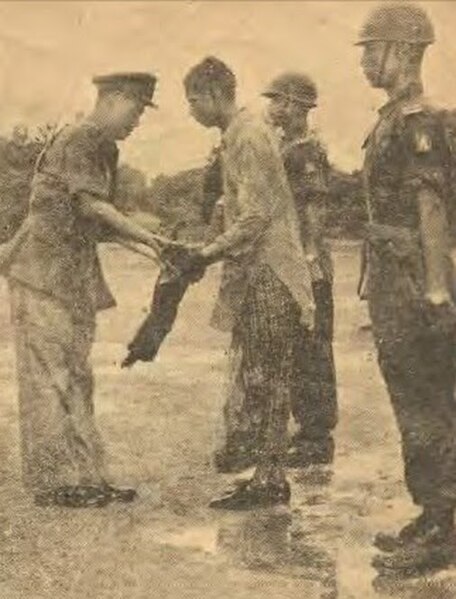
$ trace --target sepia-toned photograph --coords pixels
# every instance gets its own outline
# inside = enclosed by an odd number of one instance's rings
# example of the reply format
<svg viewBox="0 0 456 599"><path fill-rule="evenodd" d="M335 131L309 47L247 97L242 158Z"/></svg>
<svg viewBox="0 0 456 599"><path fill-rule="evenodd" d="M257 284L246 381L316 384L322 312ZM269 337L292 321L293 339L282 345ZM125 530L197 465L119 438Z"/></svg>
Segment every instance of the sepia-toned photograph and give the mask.
<svg viewBox="0 0 456 599"><path fill-rule="evenodd" d="M0 599L456 599L456 1L298 0L0 1L0 565Z"/></svg>

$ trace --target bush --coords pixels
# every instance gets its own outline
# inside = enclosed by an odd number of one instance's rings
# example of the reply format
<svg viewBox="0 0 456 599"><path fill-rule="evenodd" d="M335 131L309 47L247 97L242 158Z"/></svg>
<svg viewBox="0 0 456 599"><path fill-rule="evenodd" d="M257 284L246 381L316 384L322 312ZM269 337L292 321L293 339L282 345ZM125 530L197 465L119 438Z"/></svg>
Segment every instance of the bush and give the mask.
<svg viewBox="0 0 456 599"><path fill-rule="evenodd" d="M204 169L192 169L169 176L160 175L153 181L147 190L143 209L148 209L158 216L162 224L163 232L173 238L193 240L201 238L204 231L204 225L202 217L203 185Z"/></svg>
<svg viewBox="0 0 456 599"><path fill-rule="evenodd" d="M218 151L216 147L209 159L206 167L187 170L169 176L159 175L148 184L144 173L126 164L119 165L117 177L117 190L114 204L125 213L140 212L149 214L160 221L162 233L175 239L190 240L202 239L207 228L208 217L221 185ZM22 218L27 208L34 163L39 152L54 133L56 127L52 123L39 127L35 138L22 147L16 147L12 140L0 139L0 195L2 199L0 214L14 213L15 218ZM327 226L328 236L338 238L358 238L366 218L366 210L363 196L361 172L346 173L331 166Z"/></svg>
<svg viewBox="0 0 456 599"><path fill-rule="evenodd" d="M146 191L145 201L138 208L154 213L160 219L164 233L174 238L185 239L201 239L207 226L205 215L205 203L203 190L204 178L204 168L185 171L169 176L160 175L151 184ZM367 215L363 196L361 172L357 171L348 174L332 167L330 177L327 228L329 237L340 238L356 238L360 236Z"/></svg>
<svg viewBox="0 0 456 599"><path fill-rule="evenodd" d="M328 236L336 238L356 238L360 236L364 224L367 218L367 212L364 198L362 178L362 174L359 170L348 174L332 167L330 176L328 206L328 218L327 222L328 232Z"/></svg>

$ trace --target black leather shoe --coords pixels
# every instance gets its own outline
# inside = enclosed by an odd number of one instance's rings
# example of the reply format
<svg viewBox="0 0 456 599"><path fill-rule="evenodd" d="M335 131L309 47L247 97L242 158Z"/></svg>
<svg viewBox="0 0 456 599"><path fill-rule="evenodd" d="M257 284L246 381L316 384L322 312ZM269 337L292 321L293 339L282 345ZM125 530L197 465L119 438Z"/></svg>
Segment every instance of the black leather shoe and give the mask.
<svg viewBox="0 0 456 599"><path fill-rule="evenodd" d="M390 533L392 534L379 532L374 538L373 545L378 549L386 553L391 553L402 547L406 544L423 535L432 525L427 519L425 514L423 513L413 520L401 529L398 534Z"/></svg>
<svg viewBox="0 0 456 599"><path fill-rule="evenodd" d="M453 531L443 530L436 526L421 535L416 537L408 542L404 542L402 546L390 553L376 556L372 562L373 567L383 573L398 573L404 576L418 575L428 571L444 568L454 562L456 555L456 548Z"/></svg>
<svg viewBox="0 0 456 599"><path fill-rule="evenodd" d="M216 509L237 510L246 510L276 505L289 503L291 494L289 483L285 481L284 483L280 485L269 483L262 485L256 485L250 480L237 485L235 489L230 491L223 496L215 499L210 502L209 507Z"/></svg>

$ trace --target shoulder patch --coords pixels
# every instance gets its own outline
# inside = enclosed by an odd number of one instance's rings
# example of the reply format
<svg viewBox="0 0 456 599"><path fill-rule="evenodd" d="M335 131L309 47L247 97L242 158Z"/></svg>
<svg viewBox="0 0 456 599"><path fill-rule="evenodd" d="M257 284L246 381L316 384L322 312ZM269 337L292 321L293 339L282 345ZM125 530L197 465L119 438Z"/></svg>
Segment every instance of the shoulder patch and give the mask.
<svg viewBox="0 0 456 599"><path fill-rule="evenodd" d="M409 140L409 146L411 150L417 154L427 154L437 149L440 144L439 140L441 136L439 132L441 128L439 122L438 113L428 106L422 106L420 111L416 113L410 113L410 116L404 120L406 134Z"/></svg>
<svg viewBox="0 0 456 599"><path fill-rule="evenodd" d="M314 162L309 160L309 161L306 162L305 167L305 172L308 174L312 174L318 171L318 167Z"/></svg>
<svg viewBox="0 0 456 599"><path fill-rule="evenodd" d="M432 149L433 143L431 137L427 131L421 130L417 130L414 134L414 139L415 151L420 154L429 153Z"/></svg>

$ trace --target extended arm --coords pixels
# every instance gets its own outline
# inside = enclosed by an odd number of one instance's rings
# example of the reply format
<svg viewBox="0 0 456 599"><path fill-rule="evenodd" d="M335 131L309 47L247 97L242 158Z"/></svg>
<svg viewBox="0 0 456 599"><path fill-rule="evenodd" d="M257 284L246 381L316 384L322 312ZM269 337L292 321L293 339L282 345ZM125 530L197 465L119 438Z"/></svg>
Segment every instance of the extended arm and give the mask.
<svg viewBox="0 0 456 599"><path fill-rule="evenodd" d="M85 217L90 219L101 225L107 225L120 237L134 242L143 243L159 253L160 247L156 240L155 235L125 216L112 205L105 201L101 200L90 194L82 192L79 195L79 204L81 212Z"/></svg>
<svg viewBox="0 0 456 599"><path fill-rule="evenodd" d="M450 301L450 295L447 278L448 264L448 234L446 214L441 198L430 188L423 188L418 195L418 201L420 213L420 234L424 257L426 277L426 298L432 303L438 305Z"/></svg>

